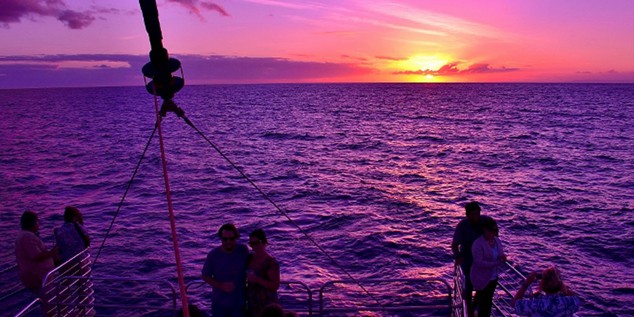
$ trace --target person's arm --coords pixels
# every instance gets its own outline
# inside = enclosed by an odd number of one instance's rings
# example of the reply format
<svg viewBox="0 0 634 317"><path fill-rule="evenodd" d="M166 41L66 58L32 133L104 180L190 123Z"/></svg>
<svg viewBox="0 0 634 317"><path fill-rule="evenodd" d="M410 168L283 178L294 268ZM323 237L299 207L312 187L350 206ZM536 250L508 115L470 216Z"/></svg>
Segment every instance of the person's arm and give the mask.
<svg viewBox="0 0 634 317"><path fill-rule="evenodd" d="M511 307L515 307L515 303L519 300L523 298L529 286L537 279L538 273L539 272L532 272L526 279L520 288L516 293L511 303Z"/></svg>
<svg viewBox="0 0 634 317"><path fill-rule="evenodd" d="M249 282L256 283L261 285L265 288L269 290L274 292L278 290L280 285L280 273L279 266L278 262L273 259L271 260L272 264L271 267L265 273L267 278L262 278L258 276L252 272L247 277Z"/></svg>
<svg viewBox="0 0 634 317"><path fill-rule="evenodd" d="M43 250L33 259L36 261L43 261L50 258L54 258L57 254L58 248L56 245L53 249L49 250Z"/></svg>
<svg viewBox="0 0 634 317"><path fill-rule="evenodd" d="M457 265L464 263L464 258L460 253L460 246L462 239L460 227L460 222L456 227L453 237L451 247L452 252L454 260L454 264Z"/></svg>
<svg viewBox="0 0 634 317"><path fill-rule="evenodd" d="M41 240L34 235L26 241L25 249L27 257L33 260L38 262L43 261L47 259L52 258L57 254L57 246L50 250L47 250Z"/></svg>
<svg viewBox="0 0 634 317"><path fill-rule="evenodd" d="M462 264L464 261L464 259L461 255L460 257L459 248L459 244L455 243L452 243L451 246L452 253L454 261L455 264L458 265Z"/></svg>
<svg viewBox="0 0 634 317"><path fill-rule="evenodd" d="M204 275L201 275L202 280L204 281L211 286L213 287L211 288L218 288L219 284L216 280L209 276L202 274Z"/></svg>
<svg viewBox="0 0 634 317"><path fill-rule="evenodd" d="M499 258L500 264L502 264L508 260L507 257L506 253L504 251L503 245L498 237L495 237L497 243L498 243L500 255Z"/></svg>
<svg viewBox="0 0 634 317"><path fill-rule="evenodd" d="M201 279L214 288L212 289L217 289L226 292L232 292L235 290L235 286L233 282L221 282L215 279L214 276L213 251L208 254L203 267L201 274Z"/></svg>
<svg viewBox="0 0 634 317"><path fill-rule="evenodd" d="M235 290L235 286L233 282L220 282L209 276L203 274L201 277L204 281L215 289L218 289L222 291L227 292L229 293L234 291Z"/></svg>

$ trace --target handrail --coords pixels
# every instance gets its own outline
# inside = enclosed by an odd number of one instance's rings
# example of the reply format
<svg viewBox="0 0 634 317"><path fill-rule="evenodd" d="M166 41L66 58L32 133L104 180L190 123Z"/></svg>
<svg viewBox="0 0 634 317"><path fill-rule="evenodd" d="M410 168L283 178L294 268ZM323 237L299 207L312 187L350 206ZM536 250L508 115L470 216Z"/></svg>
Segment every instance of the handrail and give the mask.
<svg viewBox="0 0 634 317"><path fill-rule="evenodd" d="M525 280L525 275L521 272L509 261L505 261L504 263L506 271L500 273L498 285L505 295L504 298L497 293L494 299L494 308L503 316L512 316L514 309L510 304L516 290L510 287L521 283ZM529 290L530 292L530 285Z"/></svg>
<svg viewBox="0 0 634 317"><path fill-rule="evenodd" d="M291 293L289 292L285 292L281 287L281 286L285 286L291 288L294 286L299 286L306 295L306 308L302 309L292 308L293 311L298 312L306 312L310 316L312 316L314 312L313 309L313 297L312 292L308 286L304 283L300 281L292 280L281 280L280 285L280 289L278 289L278 295L281 295L285 293ZM199 288L208 284L202 280L198 279L189 282L186 286L186 290L189 294L190 289L194 288Z"/></svg>
<svg viewBox="0 0 634 317"><path fill-rule="evenodd" d="M13 264L6 265L8 266L0 270L0 275L5 273L9 271L17 268L17 264L13 263Z"/></svg>
<svg viewBox="0 0 634 317"><path fill-rule="evenodd" d="M78 260L90 259L90 252L89 254L90 247L85 249L68 260L55 268L49 272L47 274L44 278L42 284L42 288L44 288L51 283L57 278L62 275L67 275L72 269L77 268L77 263L78 265L81 261Z"/></svg>
<svg viewBox="0 0 634 317"><path fill-rule="evenodd" d="M343 312L366 311L394 311L432 309L447 309L451 311L453 309L452 300L452 292L450 284L444 280L433 278L428 279L424 278L397 278L395 279L361 279L356 281L350 280L337 280L325 282L319 290L319 315L322 316L325 311L330 312ZM444 305L396 305L392 306L388 305L376 306L363 306L359 305L352 307L334 308L324 309L324 297L325 289L336 284L352 284L356 285L357 281L358 283L373 284L398 283L426 283L424 284L436 283L441 284L445 289L445 293L447 298L448 304Z"/></svg>
<svg viewBox="0 0 634 317"><path fill-rule="evenodd" d="M150 309L168 311L177 314L177 290L169 281L160 279L140 278L130 278L106 276L93 276L88 272L84 276L62 275L68 269L58 268L54 272L49 273L45 279L44 287L49 286L48 292L50 296L36 299L30 303L15 316L23 316L28 312L32 312L38 302L44 310L55 315L62 315L70 313L75 309L83 309L88 312L95 308L109 308L130 310L141 309ZM445 280L433 278L397 278L393 279L363 279L358 282L379 287L386 287L399 282L405 287L414 287L418 282L420 286L438 284L431 289L437 296L429 298L433 301L428 303L414 302L410 304L399 304L379 306L355 301L349 292L330 292L326 289L339 285L345 288L349 285L357 285L354 280L335 280L325 282L319 289L319 308L317 315L321 316L330 313L339 313L361 311L414 311L426 309L449 309L454 317L461 317L466 315L467 311L461 292L465 280L456 278L453 282L454 288ZM92 290L82 291L83 283L88 283L91 288L93 282L111 285L115 282L159 283L169 292L164 297L169 303L167 307L154 303L144 304L139 302L129 303L94 303L94 294ZM513 308L508 305L511 296L509 287L525 276L509 263L505 263L505 271L500 272L501 282L503 292L496 293L495 309L502 316L510 316ZM308 313L309 317L314 315L312 290L303 282L291 280L279 282L283 286L291 288L298 287L305 296L306 300L300 300L301 307L306 307L305 311L291 308L297 312ZM351 300L352 305L326 308L326 295L342 295L342 299ZM193 280L187 284L186 289L201 288L207 284L201 280ZM458 265L454 270L455 274L463 275L461 269ZM446 295L449 304L440 304ZM291 290L290 294L299 294ZM282 297L281 304L284 305Z"/></svg>
<svg viewBox="0 0 634 317"><path fill-rule="evenodd" d="M503 291L506 297L500 297L497 291L494 299L493 306L497 312L503 316L511 316L512 314L513 307L510 306L510 299L512 299L514 295L514 290L509 288L510 286L520 280L524 280L525 278L524 274L519 271L511 262L505 261L504 266L506 270L500 274L498 283L499 289ZM453 317L463 316L467 315L466 303L462 297L462 290L464 286L464 279L465 277L460 266L456 266L454 270L454 289L453 312ZM462 308L457 305L458 300L462 301ZM509 281L504 277L508 277L516 281Z"/></svg>
<svg viewBox="0 0 634 317"><path fill-rule="evenodd" d="M43 279L40 297L45 315L65 315L75 313L75 309L80 309L83 313L92 311L94 299L93 295L92 284L89 280L91 273L90 249L86 248L68 260L49 272ZM72 277L78 278L70 283L64 283ZM84 307L77 304L78 303L87 303Z"/></svg>
<svg viewBox="0 0 634 317"><path fill-rule="evenodd" d="M466 300L463 298L463 294L465 287L465 276L460 265L455 265L454 268L453 290L452 305L452 317L463 317L468 315L467 306Z"/></svg>
<svg viewBox="0 0 634 317"><path fill-rule="evenodd" d="M15 282L9 285L4 285L2 290L7 292L0 295L0 302L22 292L26 291L26 288L18 281L20 280L15 280ZM0 276L9 273L10 271L17 270L17 264L13 263L3 263L4 268L0 270ZM17 277L17 272L16 275Z"/></svg>
<svg viewBox="0 0 634 317"><path fill-rule="evenodd" d="M27 313L31 312L35 307L35 305L41 302L40 298L36 298L36 299L32 301L25 307L16 314L15 317L18 317L27 316Z"/></svg>

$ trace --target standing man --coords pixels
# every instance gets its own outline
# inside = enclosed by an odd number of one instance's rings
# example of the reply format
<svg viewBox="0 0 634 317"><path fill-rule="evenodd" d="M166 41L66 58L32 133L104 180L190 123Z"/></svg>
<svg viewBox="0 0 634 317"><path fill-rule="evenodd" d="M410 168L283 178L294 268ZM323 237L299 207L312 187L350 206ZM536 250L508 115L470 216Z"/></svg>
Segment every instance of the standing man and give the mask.
<svg viewBox="0 0 634 317"><path fill-rule="evenodd" d="M481 224L481 219L490 217L480 215L481 209L478 202L473 201L465 205L466 218L461 220L456 227L451 246L455 265L460 265L465 276L465 285L463 297L467 304L470 317L472 314L472 300L473 286L471 282L470 275L471 267L473 262L473 258L471 250L473 242L483 234L483 230Z"/></svg>
<svg viewBox="0 0 634 317"><path fill-rule="evenodd" d="M21 231L18 235L15 245L15 252L20 279L26 288L39 295L44 278L49 272L55 268L54 263L54 258L57 254L57 246L51 250L48 250L39 236L39 223L37 213L30 211L25 211L20 218L21 227Z"/></svg>
<svg viewBox="0 0 634 317"><path fill-rule="evenodd" d="M246 266L248 254L248 248L243 244L238 244L239 233L234 224L223 224L218 231L218 236L221 240L221 246L215 248L209 252L202 270L202 279L208 284L212 286L212 317L243 317L245 313L245 300Z"/></svg>

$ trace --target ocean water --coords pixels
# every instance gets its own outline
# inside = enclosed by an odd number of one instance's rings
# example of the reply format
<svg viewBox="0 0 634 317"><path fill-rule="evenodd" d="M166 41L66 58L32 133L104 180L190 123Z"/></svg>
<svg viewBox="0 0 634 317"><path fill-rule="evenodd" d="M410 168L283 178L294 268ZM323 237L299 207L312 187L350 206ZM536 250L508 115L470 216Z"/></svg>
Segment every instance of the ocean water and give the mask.
<svg viewBox="0 0 634 317"><path fill-rule="evenodd" d="M408 277L435 277L450 280L452 272L450 243L455 225L464 215L463 204L476 199L483 207L483 212L499 221L500 236L511 259L526 271L558 265L566 282L583 298L582 316L634 316L634 85L584 84L301 84L295 85L237 85L187 86L175 98L192 122L342 266L357 278ZM79 206L97 248L113 218L122 195L155 124L154 99L140 87L115 88L0 90L0 199L4 208L0 215L0 263L14 262L13 245L22 211L33 210L40 214L42 238L51 246L53 228L61 224L64 205ZM190 280L198 276L208 251L219 243L213 234L222 223L235 222L245 237L254 228L263 227L270 238L269 252L280 260L284 280L301 280L314 289L327 280L347 278L342 272L219 156L192 128L171 113L162 123L179 240L185 274ZM154 138L94 270L98 274L173 279L176 275L158 141Z"/></svg>

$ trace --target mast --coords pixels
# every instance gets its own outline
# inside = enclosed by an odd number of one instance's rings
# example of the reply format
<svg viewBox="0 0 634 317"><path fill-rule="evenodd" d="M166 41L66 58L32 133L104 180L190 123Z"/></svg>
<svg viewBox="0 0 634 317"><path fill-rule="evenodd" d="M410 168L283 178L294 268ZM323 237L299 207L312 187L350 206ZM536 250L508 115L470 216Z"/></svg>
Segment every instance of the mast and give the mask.
<svg viewBox="0 0 634 317"><path fill-rule="evenodd" d="M184 81L182 78L173 76L172 73L180 68L180 62L174 58L169 58L167 50L163 47L162 40L163 39L158 16L158 10L155 0L139 0L147 33L149 37L151 47L150 56L150 62L142 68L144 76L153 79L146 85L146 89L154 96L156 112L156 123L158 131L164 179L171 229L175 257L182 304L183 315L189 317L189 313L187 297L177 236L175 220L171 196L165 151L161 127L161 118L166 116L167 111L175 112L181 118L185 113L171 100L174 96L184 85ZM160 96L164 101L159 112L158 103L156 96Z"/></svg>

